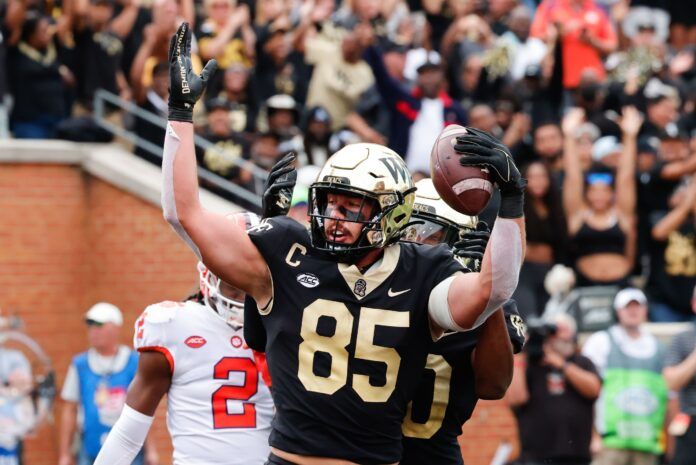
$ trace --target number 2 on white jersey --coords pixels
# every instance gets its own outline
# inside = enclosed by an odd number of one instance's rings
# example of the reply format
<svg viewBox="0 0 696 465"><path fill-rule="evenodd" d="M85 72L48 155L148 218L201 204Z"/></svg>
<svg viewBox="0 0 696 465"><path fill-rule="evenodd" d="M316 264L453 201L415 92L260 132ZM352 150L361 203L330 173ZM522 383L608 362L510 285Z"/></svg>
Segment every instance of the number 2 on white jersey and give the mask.
<svg viewBox="0 0 696 465"><path fill-rule="evenodd" d="M228 380L231 372L240 372L244 374L244 385L224 385L218 388L212 395L213 429L234 428L256 428L256 407L254 403L246 402L258 392L258 383L259 373L254 361L248 358L240 357L224 357L215 364L213 378ZM243 412L232 414L228 412L227 400L241 401L243 406Z"/></svg>

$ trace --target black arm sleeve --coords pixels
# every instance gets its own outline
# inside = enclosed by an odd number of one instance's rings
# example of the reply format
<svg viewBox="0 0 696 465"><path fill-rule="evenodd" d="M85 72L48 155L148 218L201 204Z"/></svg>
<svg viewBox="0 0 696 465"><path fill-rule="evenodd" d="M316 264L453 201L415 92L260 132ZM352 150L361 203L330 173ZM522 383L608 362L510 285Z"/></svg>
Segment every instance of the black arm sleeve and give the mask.
<svg viewBox="0 0 696 465"><path fill-rule="evenodd" d="M245 298L244 311L244 338L248 346L255 351L260 352L265 352L266 340L266 334L261 317L257 309L257 305L254 299L248 296Z"/></svg>

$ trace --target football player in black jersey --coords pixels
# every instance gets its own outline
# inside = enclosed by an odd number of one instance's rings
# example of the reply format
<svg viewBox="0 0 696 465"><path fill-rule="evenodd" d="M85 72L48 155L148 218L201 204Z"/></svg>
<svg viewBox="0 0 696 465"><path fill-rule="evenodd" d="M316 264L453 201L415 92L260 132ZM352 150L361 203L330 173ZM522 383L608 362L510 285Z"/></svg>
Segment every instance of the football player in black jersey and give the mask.
<svg viewBox="0 0 696 465"><path fill-rule="evenodd" d="M428 356L425 373L410 404L403 425L403 454L400 465L419 465L431 463L441 465L461 465L463 461L457 438L461 433L463 424L470 418L478 399L501 399L511 381L513 370L513 352L519 352L524 342L524 324L517 311L514 301L509 300L477 329L469 332L447 332L433 345ZM429 179L418 181L411 226L406 228L405 240L426 244L445 244L454 248L457 256L463 259L466 271L478 271L488 237L485 223L477 223L477 219L455 211L442 200Z"/></svg>
<svg viewBox="0 0 696 465"><path fill-rule="evenodd" d="M216 64L210 61L199 76L192 71L190 60L191 32L184 22L170 43L170 78L169 121L164 142L162 202L165 218L212 272L226 282L247 292L258 304L267 336L266 351L273 383L276 412L270 439L272 453L268 463L293 463L301 465L394 464L401 458L401 422L425 364L430 345L445 330L468 330L480 326L514 292L524 251L523 181L507 149L485 133L470 132L456 140L461 164L487 167L501 194L501 208L478 273L462 273L462 267L446 246L428 247L397 242L410 218L414 197L414 184L401 157L386 147L372 144L351 144L329 158L309 192L311 232L287 216L270 218L248 231L201 207L199 199L191 112Z"/></svg>
<svg viewBox="0 0 696 465"><path fill-rule="evenodd" d="M461 450L456 438L461 434L462 425L470 418L478 399L501 399L511 381L513 366L512 355L522 350L526 328L513 300L509 300L482 325L474 331L460 333L448 332L433 345L428 356L426 368L409 406L403 425L403 455L399 465L419 465L433 463L440 465L463 464ZM403 240L430 245L447 244L463 262L466 271L477 271L490 233L484 223L477 223L477 219L457 212L447 205L435 190L429 178L418 182L411 224L405 230ZM284 200L289 196L293 182L285 178L292 155L288 155L273 167L265 188L263 217L286 215L289 203ZM266 342L265 331L253 300L245 301L245 340L255 350L264 351Z"/></svg>

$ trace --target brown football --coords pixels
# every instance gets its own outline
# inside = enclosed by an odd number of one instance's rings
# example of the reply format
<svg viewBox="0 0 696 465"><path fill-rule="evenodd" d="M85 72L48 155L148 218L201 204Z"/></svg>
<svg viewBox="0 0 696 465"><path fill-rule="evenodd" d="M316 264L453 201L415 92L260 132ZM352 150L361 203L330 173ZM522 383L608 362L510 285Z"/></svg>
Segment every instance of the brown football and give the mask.
<svg viewBox="0 0 696 465"><path fill-rule="evenodd" d="M455 152L454 147L457 136L466 134L466 128L458 125L449 125L443 130L432 148L430 164L432 180L435 188L445 202L454 209L464 214L474 216L479 214L487 205L492 195L493 187L487 168L468 166L462 166L459 161L462 155Z"/></svg>

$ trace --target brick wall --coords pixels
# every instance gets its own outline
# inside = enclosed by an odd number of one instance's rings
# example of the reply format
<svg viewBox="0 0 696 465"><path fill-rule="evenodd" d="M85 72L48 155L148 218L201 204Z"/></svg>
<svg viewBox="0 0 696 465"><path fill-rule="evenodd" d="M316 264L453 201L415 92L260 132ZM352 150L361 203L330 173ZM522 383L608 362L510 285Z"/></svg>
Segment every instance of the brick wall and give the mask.
<svg viewBox="0 0 696 465"><path fill-rule="evenodd" d="M87 347L82 315L89 306L100 300L109 301L120 307L124 313L123 343L130 343L132 323L146 305L165 299L180 299L189 293L196 284L195 258L164 221L158 208L85 173L78 167L62 165L22 165L2 164L0 169L0 306L8 313L15 312L25 320L27 333L37 340L53 360L61 387L71 357ZM500 441L514 439L516 432L510 413L501 403L481 402L472 419L465 427L461 443L467 465L483 465L489 463ZM57 426L60 414L57 409L55 424L45 425L36 436L26 442L26 465L54 465L57 460ZM164 405L158 411L154 430L165 465L170 463L170 446L164 423Z"/></svg>
<svg viewBox="0 0 696 465"><path fill-rule="evenodd" d="M195 258L164 221L158 208L86 174L80 168L62 165L2 165L0 170L0 305L7 313L16 312L25 321L28 334L37 340L54 361L60 387L72 356L87 347L82 315L91 304L101 300L113 302L124 311L123 343L130 343L133 322L146 305L165 299L178 299L186 296L196 284ZM26 465L55 465L57 458L57 426L46 425L38 432L37 437L26 442ZM161 407L155 429L164 456L169 455L169 442L163 420L164 411Z"/></svg>

